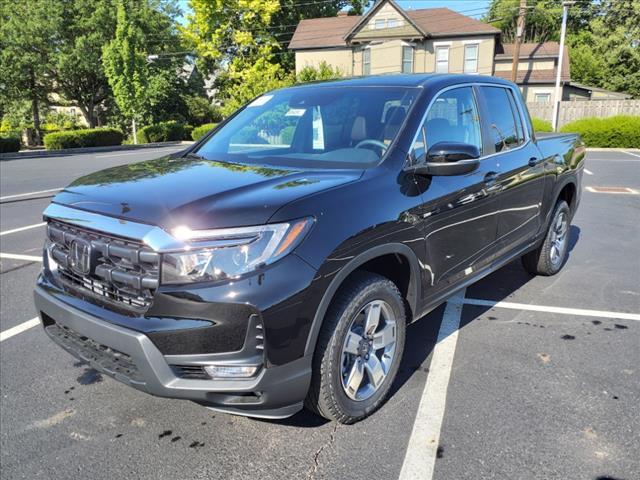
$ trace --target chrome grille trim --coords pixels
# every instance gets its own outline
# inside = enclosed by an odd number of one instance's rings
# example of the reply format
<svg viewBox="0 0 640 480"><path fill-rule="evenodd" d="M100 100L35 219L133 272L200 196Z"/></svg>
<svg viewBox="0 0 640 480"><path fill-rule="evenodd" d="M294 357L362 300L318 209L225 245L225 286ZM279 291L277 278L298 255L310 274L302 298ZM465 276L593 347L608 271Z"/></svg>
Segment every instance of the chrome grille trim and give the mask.
<svg viewBox="0 0 640 480"><path fill-rule="evenodd" d="M137 313L144 313L150 306L155 292L159 284L159 275L160 255L141 243L84 228L66 224L53 220L49 220L47 231L49 255L58 264L55 272L65 287L102 305L113 306ZM90 272L83 276L72 268L70 262L70 245L78 238L90 243L94 258L94 263Z"/></svg>

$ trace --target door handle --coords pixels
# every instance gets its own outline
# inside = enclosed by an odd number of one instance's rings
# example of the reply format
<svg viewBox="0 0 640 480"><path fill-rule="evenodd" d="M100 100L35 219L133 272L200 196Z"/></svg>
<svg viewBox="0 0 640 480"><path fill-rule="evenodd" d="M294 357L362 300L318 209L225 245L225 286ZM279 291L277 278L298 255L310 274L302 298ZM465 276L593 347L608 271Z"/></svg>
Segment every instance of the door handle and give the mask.
<svg viewBox="0 0 640 480"><path fill-rule="evenodd" d="M528 162L528 164L530 167L534 167L538 165L540 162L540 160L535 157L531 157Z"/></svg>
<svg viewBox="0 0 640 480"><path fill-rule="evenodd" d="M484 179L484 183L487 185L491 185L491 184L495 183L498 178L498 173L496 172L489 172L485 175Z"/></svg>

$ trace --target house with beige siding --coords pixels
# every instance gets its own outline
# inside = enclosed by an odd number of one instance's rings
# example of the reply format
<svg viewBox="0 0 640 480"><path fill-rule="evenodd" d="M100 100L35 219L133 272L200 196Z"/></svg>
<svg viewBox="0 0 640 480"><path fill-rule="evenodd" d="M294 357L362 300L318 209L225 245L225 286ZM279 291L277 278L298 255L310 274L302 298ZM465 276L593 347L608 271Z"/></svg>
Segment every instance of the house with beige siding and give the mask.
<svg viewBox="0 0 640 480"><path fill-rule="evenodd" d="M501 44L500 30L490 25L445 8L435 8L404 10L393 0L378 0L364 16L351 16L342 11L337 17L306 19L299 22L288 48L295 52L296 73L307 67L318 67L323 61L337 69L345 76L354 76L395 73L462 73L498 76L511 79L514 44ZM552 101L558 62L559 46L557 42L521 43L516 80L528 102L541 102ZM588 99L595 98L604 93L571 82L567 49L565 49L561 70L562 100Z"/></svg>

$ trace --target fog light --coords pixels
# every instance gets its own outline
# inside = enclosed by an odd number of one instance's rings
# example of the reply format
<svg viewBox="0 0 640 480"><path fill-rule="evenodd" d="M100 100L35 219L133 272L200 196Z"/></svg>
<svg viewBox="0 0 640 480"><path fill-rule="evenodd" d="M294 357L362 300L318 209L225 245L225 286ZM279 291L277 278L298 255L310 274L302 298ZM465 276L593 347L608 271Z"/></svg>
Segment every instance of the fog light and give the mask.
<svg viewBox="0 0 640 480"><path fill-rule="evenodd" d="M212 365L204 367L205 371L213 378L248 378L253 376L258 371L259 367L258 365L251 365L245 366L239 365L235 366L231 365Z"/></svg>

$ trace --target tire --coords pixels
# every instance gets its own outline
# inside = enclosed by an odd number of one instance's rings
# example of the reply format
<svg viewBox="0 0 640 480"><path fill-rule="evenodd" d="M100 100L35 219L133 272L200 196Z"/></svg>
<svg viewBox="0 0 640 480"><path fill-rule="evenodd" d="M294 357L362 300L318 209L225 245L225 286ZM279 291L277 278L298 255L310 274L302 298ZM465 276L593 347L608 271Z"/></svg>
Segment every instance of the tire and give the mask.
<svg viewBox="0 0 640 480"><path fill-rule="evenodd" d="M568 204L563 200L559 200L555 207L544 241L540 247L526 254L522 258L522 263L525 269L531 274L549 276L554 275L562 269L566 260L568 249L571 213Z"/></svg>
<svg viewBox="0 0 640 480"><path fill-rule="evenodd" d="M378 409L385 401L398 371L404 348L406 327L406 315L405 302L395 284L383 276L367 272L355 272L337 292L325 316L314 355L311 385L305 403L307 408L328 419L346 424L352 424L366 417ZM380 316L376 326L368 332L364 328L374 326L376 314ZM386 373L382 378L380 371Z"/></svg>

